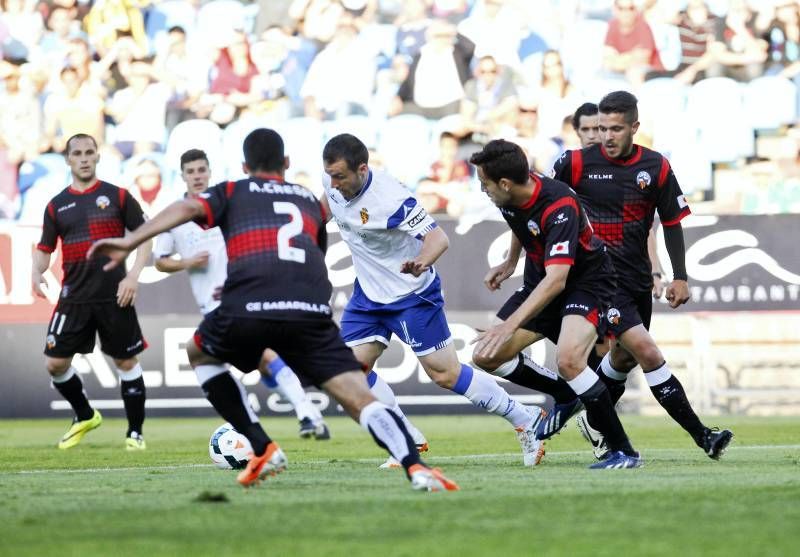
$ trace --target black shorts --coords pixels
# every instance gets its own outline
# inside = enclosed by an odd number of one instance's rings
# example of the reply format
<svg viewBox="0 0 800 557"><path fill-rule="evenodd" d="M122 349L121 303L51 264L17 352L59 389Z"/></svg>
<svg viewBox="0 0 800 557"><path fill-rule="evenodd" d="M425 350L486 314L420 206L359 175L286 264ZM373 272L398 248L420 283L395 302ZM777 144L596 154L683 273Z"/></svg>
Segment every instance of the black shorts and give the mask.
<svg viewBox="0 0 800 557"><path fill-rule="evenodd" d="M102 352L115 359L129 359L143 351L148 346L142 334L134 306L120 307L116 301L76 304L59 301L54 311L46 333L44 355L56 358L67 358L79 353L83 354L93 352L96 335L100 338Z"/></svg>
<svg viewBox="0 0 800 557"><path fill-rule="evenodd" d="M362 370L362 366L356 359L352 351L342 340L339 329L331 319L320 319L300 321L283 321L232 316L217 308L205 316L194 336L195 343L202 352L234 366L244 373L257 369L265 348L273 349L299 377L305 386L312 384L319 387L329 379L344 372Z"/></svg>
<svg viewBox="0 0 800 557"><path fill-rule="evenodd" d="M560 295L547 306L538 315L522 325L523 329L543 335L557 345L560 332L562 319L567 315L581 315L594 325L599 339L604 339L606 334L607 322L604 317L609 306L609 300L595 293L579 290L574 290ZM505 321L529 296L534 288L524 286L513 293L497 313L497 317Z"/></svg>
<svg viewBox="0 0 800 557"><path fill-rule="evenodd" d="M623 290L618 290L615 295L608 314L609 328L609 337L619 338L625 331L642 323L648 331L651 322L653 303L652 293L648 291L633 293Z"/></svg>

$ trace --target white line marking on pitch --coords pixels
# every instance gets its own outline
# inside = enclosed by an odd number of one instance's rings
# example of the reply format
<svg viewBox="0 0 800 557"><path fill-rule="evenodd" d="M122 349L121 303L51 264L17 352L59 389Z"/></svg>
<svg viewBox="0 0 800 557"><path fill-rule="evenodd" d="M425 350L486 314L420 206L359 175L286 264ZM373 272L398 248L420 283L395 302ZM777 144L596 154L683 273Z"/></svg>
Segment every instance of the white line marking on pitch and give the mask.
<svg viewBox="0 0 800 557"><path fill-rule="evenodd" d="M186 464L155 466L103 468L57 469L24 470L12 472L0 472L0 476L30 474L75 473L92 473L138 471L165 470L177 470L191 468L214 468L214 464L196 464ZM500 458L518 458L520 453L487 453L481 454L430 456L430 461L451 461ZM744 445L734 446L728 449L733 451L744 450L795 450L800 449L800 444L792 444L790 445ZM548 451L547 456L566 456L587 455L587 451ZM383 458L372 458L344 459L335 456L336 460L360 463L369 463L382 462ZM681 451L686 450L682 448L657 448L645 451L645 456L649 453L659 453ZM332 459L317 459L313 460L302 460L296 462L308 465L329 464Z"/></svg>

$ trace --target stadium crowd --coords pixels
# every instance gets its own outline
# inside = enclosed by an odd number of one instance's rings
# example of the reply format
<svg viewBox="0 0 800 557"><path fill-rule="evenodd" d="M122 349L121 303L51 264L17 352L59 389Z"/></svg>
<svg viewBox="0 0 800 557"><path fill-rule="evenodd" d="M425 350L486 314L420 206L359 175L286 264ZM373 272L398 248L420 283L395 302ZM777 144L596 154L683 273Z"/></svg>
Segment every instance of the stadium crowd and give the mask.
<svg viewBox="0 0 800 557"><path fill-rule="evenodd" d="M800 83L800 1L794 0L401 0L186 0L2 0L0 19L0 218L38 225L46 202L65 185L69 175L61 154L67 137L86 132L101 141L99 176L127 187L151 215L180 195L178 155L193 146L208 151L215 179L242 177L240 143L249 131L261 125L276 128L286 139L293 165L286 177L320 192L320 153L326 139L346 130L364 138L371 151L371 166L384 166L412 186L429 211L478 219L495 210L482 194L464 156L494 138L503 137L524 146L532 167L546 174L563 150L579 146L570 115L583 101L597 102L608 91L627 88L641 100L642 129L636 139L668 155L687 190L701 200L717 193L715 211L762 212L800 211L799 139L786 129L797 120ZM722 184L741 191L719 196ZM729 167L712 173L723 162Z"/></svg>

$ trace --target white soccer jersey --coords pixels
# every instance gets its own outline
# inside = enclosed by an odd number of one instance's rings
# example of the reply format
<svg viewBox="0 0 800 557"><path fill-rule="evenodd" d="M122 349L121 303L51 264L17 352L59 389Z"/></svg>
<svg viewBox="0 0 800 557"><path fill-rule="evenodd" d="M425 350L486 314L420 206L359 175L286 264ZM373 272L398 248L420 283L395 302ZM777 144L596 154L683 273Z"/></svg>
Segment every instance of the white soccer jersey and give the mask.
<svg viewBox="0 0 800 557"><path fill-rule="evenodd" d="M365 185L360 193L351 200L347 200L336 190L331 187L330 178L324 174L323 183L333 217L339 228L342 237L350 249L358 282L366 296L373 302L384 304L392 303L409 294L422 291L437 277L433 270L418 277L400 272L402 263L415 258L420 252L424 235L437 226L435 222L418 203L408 188L390 175L379 171L370 171Z"/></svg>
<svg viewBox="0 0 800 557"><path fill-rule="evenodd" d="M209 252L208 266L204 269L188 269L192 292L201 311L204 315L219 306L219 300L214 300L213 291L224 284L227 274L227 258L225 242L221 230L217 227L206 230L193 222L187 222L159 235L156 240L154 251L154 257L158 258L172 255L176 253L183 259L192 257L203 251Z"/></svg>

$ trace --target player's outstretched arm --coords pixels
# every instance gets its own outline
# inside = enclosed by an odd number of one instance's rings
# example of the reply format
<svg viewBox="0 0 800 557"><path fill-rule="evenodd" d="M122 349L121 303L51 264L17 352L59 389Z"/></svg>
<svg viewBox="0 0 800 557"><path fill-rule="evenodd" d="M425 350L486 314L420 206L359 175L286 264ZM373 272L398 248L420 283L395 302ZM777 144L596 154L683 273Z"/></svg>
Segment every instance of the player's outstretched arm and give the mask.
<svg viewBox="0 0 800 557"><path fill-rule="evenodd" d="M204 215L205 211L204 206L195 199L185 199L172 203L152 219L146 222L126 237L122 238L106 239L95 242L87 252L87 260L97 254L109 256L110 260L102 269L110 270L122 263L131 251L146 241L160 233L179 225Z"/></svg>
<svg viewBox="0 0 800 557"><path fill-rule="evenodd" d="M134 303L136 294L138 290L138 281L141 273L147 263L152 252L152 240L148 240L143 243L137 248L134 263L126 275L120 282L118 286L117 297L117 302L120 307L125 307Z"/></svg>
<svg viewBox="0 0 800 557"><path fill-rule="evenodd" d="M673 270L673 279L666 290L666 298L672 308L676 308L681 305L689 301L690 295L685 260L685 249L684 238L681 224L677 223L670 226L664 226L665 241L668 253Z"/></svg>
<svg viewBox="0 0 800 557"><path fill-rule="evenodd" d="M409 273L415 276L419 276L428 270L449 247L449 240L446 234L440 227L436 227L424 236L423 243L420 252L417 257L412 260L406 261L401 265L401 273Z"/></svg>
<svg viewBox="0 0 800 557"><path fill-rule="evenodd" d="M493 291L500 289L502 283L514 274L522 248L521 244L515 234L511 233L511 241L504 261L500 264L490 269L484 278L484 284L488 290Z"/></svg>
<svg viewBox="0 0 800 557"><path fill-rule="evenodd" d="M511 339L515 331L532 318L536 316L564 290L569 272L572 266L571 264L552 264L547 266L545 276L537 285L528 297L507 320L484 331L471 341L471 344L477 344L477 354L489 358L495 357L505 343Z"/></svg>
<svg viewBox="0 0 800 557"><path fill-rule="evenodd" d="M41 298L46 298L46 295L42 288L42 285L47 283L46 282L42 275L48 270L50 264L51 254L36 249L33 256L32 279L32 288L35 295Z"/></svg>

